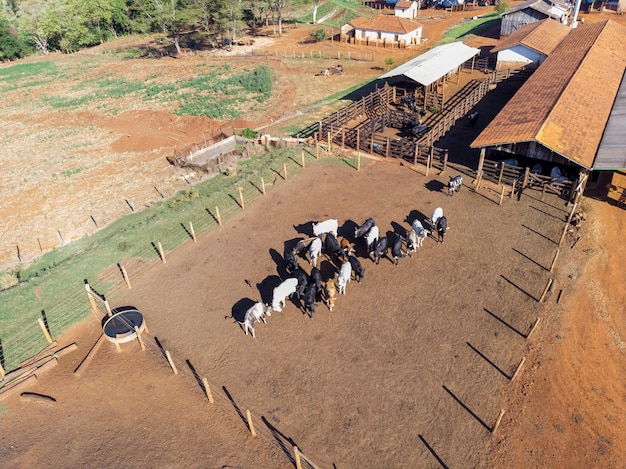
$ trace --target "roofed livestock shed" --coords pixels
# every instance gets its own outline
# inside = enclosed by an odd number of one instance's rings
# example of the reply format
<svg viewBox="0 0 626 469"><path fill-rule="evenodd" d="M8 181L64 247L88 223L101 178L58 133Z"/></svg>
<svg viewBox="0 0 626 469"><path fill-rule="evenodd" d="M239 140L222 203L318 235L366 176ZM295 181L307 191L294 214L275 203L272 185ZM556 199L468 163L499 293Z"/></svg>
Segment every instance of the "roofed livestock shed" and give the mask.
<svg viewBox="0 0 626 469"><path fill-rule="evenodd" d="M472 143L471 147L481 149L478 173L480 177L486 157L494 154L505 155L509 159L525 160L542 164L542 173L551 175L569 175L570 187L565 190L572 199L581 193L590 171L592 180L598 180L598 171L626 169L626 135L623 131L625 126L626 92L625 76L626 66L626 28L612 21L608 20L572 29L542 64Z"/></svg>
<svg viewBox="0 0 626 469"><path fill-rule="evenodd" d="M456 76L458 83L458 76L464 64L480 54L480 50L466 45L461 42L455 42L436 47L382 75L380 78L391 84L402 82L410 82L416 86L415 94L416 105L426 108L434 105L442 107L445 103L444 84Z"/></svg>
<svg viewBox="0 0 626 469"><path fill-rule="evenodd" d="M500 36L508 36L514 33L518 29L531 23L543 20L547 18L566 24L571 9L568 3L559 1L539 0L528 0L512 7L501 14L501 23Z"/></svg>

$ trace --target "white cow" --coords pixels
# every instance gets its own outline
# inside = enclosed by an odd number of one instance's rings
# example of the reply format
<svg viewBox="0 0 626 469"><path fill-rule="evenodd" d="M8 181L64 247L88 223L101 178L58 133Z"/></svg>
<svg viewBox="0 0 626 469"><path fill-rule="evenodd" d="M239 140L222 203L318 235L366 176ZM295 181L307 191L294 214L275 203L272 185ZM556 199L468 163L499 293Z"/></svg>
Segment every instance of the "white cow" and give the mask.
<svg viewBox="0 0 626 469"><path fill-rule="evenodd" d="M313 232L314 236L319 236L322 234L330 232L336 237L338 229L338 221L335 219L328 219L328 220L321 222L313 224Z"/></svg>
<svg viewBox="0 0 626 469"><path fill-rule="evenodd" d="M339 289L339 293L345 295L346 287L347 283L351 281L352 269L350 262L346 260L341 266L338 275L338 281L337 279Z"/></svg>
<svg viewBox="0 0 626 469"><path fill-rule="evenodd" d="M266 324L265 316L271 316L271 308L267 305L261 302L257 302L251 307L246 311L242 325L244 329L246 335L248 335L248 331L249 329L254 339L255 337L255 331L253 326L257 322L261 320Z"/></svg>
<svg viewBox="0 0 626 469"><path fill-rule="evenodd" d="M298 282L297 278L289 278L285 280L273 290L272 310L280 312L285 305L286 298L294 294L297 290Z"/></svg>
<svg viewBox="0 0 626 469"><path fill-rule="evenodd" d="M370 228L371 229L367 232L365 240L366 238L367 253L369 254L373 249L379 237L379 228L375 225Z"/></svg>
<svg viewBox="0 0 626 469"><path fill-rule="evenodd" d="M412 224L412 227L415 232L416 236L416 240L415 247L418 248L422 247L423 240L427 238L431 231L425 230L422 224L419 220L415 219Z"/></svg>
<svg viewBox="0 0 626 469"><path fill-rule="evenodd" d="M436 227L437 222L443 215L443 210L441 207L437 207L432 213L430 219L430 223L432 228Z"/></svg>
<svg viewBox="0 0 626 469"><path fill-rule="evenodd" d="M320 237L316 237L309 246L310 263L315 267L317 267L317 262L318 258L321 253L322 249L322 242Z"/></svg>

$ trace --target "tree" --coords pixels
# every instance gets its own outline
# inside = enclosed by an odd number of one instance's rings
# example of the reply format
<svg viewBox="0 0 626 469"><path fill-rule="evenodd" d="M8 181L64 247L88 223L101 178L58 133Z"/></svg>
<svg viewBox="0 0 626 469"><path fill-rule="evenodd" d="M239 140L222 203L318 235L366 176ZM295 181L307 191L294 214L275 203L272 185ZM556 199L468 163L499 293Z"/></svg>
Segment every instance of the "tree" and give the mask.
<svg viewBox="0 0 626 469"><path fill-rule="evenodd" d="M317 42L321 42L322 41L326 38L326 33L324 29L325 28L319 28L310 32L310 37L313 41Z"/></svg>
<svg viewBox="0 0 626 469"><path fill-rule="evenodd" d="M27 43L19 33L16 28L11 25L8 20L0 18L0 61L12 60L21 58L27 55L31 51Z"/></svg>
<svg viewBox="0 0 626 469"><path fill-rule="evenodd" d="M320 1L322 0L316 0L314 1L312 19L312 23L315 24L317 23L317 12L320 5Z"/></svg>
<svg viewBox="0 0 626 469"><path fill-rule="evenodd" d="M287 4L287 0L267 0L270 11L272 11L275 22L278 26L278 35L282 35L282 31L283 11Z"/></svg>

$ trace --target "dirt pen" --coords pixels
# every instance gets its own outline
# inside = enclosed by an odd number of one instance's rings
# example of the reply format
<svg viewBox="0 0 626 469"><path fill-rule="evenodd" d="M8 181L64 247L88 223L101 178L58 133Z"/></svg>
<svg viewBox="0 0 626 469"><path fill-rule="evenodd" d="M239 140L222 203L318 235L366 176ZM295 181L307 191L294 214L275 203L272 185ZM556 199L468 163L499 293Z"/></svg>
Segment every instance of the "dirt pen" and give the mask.
<svg viewBox="0 0 626 469"><path fill-rule="evenodd" d="M292 444L302 449L318 467L476 467L482 464L486 446L503 414L501 406L505 390L523 365L526 340L538 323L541 304L554 288L550 275L568 211L563 200L548 193L541 202L536 191L526 191L520 202L507 202L503 206L466 188L452 198L445 195L446 176L425 177L405 166L376 162L359 171L343 162L319 162L260 199L222 227L184 245L161 266L155 265L137 277L122 302L138 308L147 318L162 356L171 355L178 363L177 370L188 370L190 389L203 389L208 399L220 399L252 431L263 432L295 460ZM243 304L258 301L270 302L271 290L286 274L281 254L286 241L310 235L310 222L332 217L340 220L340 235L351 236L356 225L372 215L382 232L405 234L414 218L424 220L437 205L443 207L451 228L443 244L429 238L413 258L401 259L398 268L385 260L378 266L363 258L366 274L362 283L351 282L331 314L322 304L311 320L294 303L268 318L268 325L258 325L256 339L246 336L230 316ZM321 270L326 280L337 269L330 259L322 259ZM300 264L309 271L308 263L300 258ZM283 435L281 445L275 435Z"/></svg>

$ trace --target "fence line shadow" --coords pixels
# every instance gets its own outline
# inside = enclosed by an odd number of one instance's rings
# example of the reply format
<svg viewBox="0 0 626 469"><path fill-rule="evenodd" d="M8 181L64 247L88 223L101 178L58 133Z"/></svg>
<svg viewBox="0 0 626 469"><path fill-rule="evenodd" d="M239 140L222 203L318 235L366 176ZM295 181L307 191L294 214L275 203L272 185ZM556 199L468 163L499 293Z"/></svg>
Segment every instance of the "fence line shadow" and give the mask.
<svg viewBox="0 0 626 469"><path fill-rule="evenodd" d="M558 244L558 242L553 240L547 236L533 229L522 223L521 226L525 228L543 238L555 244Z"/></svg>
<svg viewBox="0 0 626 469"><path fill-rule="evenodd" d="M444 385L442 385L443 389L460 405L486 429L490 432L492 431L491 427L489 426L476 414L466 405L450 390Z"/></svg>
<svg viewBox="0 0 626 469"><path fill-rule="evenodd" d="M501 273L500 277L502 278L508 283L526 295L530 298L536 301L538 301L538 299L534 297L534 296L527 292L519 286L513 282L503 275Z"/></svg>
<svg viewBox="0 0 626 469"><path fill-rule="evenodd" d="M184 224L184 223L181 222L180 224L183 229L189 238L193 240L193 237L191 233Z"/></svg>
<svg viewBox="0 0 626 469"><path fill-rule="evenodd" d="M297 446L292 439L287 437L270 423L265 416L261 416L261 419L268 429L285 455L289 460L292 464L296 464L295 458L293 454L293 446ZM287 446L286 441L288 444Z"/></svg>
<svg viewBox="0 0 626 469"><path fill-rule="evenodd" d="M492 312L485 308L483 308L484 311L504 325L522 337L522 338L526 338L526 335L522 333L514 327L503 320Z"/></svg>
<svg viewBox="0 0 626 469"><path fill-rule="evenodd" d="M195 368L189 359L186 359L185 362L192 373L196 381L196 382L205 396L208 399L208 395L201 378L197 372Z"/></svg>
<svg viewBox="0 0 626 469"><path fill-rule="evenodd" d="M542 265L538 262L528 256L515 248L512 248L512 250L526 259L544 270L549 271L549 268L546 267Z"/></svg>
<svg viewBox="0 0 626 469"><path fill-rule="evenodd" d="M466 342L467 345L476 353L506 378L511 379L511 377L492 361L470 343Z"/></svg>
<svg viewBox="0 0 626 469"><path fill-rule="evenodd" d="M239 416L242 422L249 428L247 419L237 404L228 390L225 386L222 386L222 389L233 406L235 410Z"/></svg>
<svg viewBox="0 0 626 469"><path fill-rule="evenodd" d="M438 455L425 439L421 434L418 434L419 438L433 456L441 466L444 469L448 469L448 467Z"/></svg>

